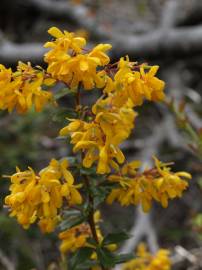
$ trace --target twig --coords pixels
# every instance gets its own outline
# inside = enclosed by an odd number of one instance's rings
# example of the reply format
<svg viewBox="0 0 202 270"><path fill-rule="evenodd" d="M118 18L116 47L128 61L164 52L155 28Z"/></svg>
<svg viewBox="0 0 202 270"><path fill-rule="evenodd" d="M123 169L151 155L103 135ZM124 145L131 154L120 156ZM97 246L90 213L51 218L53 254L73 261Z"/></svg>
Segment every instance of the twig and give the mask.
<svg viewBox="0 0 202 270"><path fill-rule="evenodd" d="M187 260L193 264L195 264L197 262L197 258L190 252L183 247L178 245L178 246L175 247L175 250L177 254L179 254L183 259L183 257L187 259Z"/></svg>
<svg viewBox="0 0 202 270"><path fill-rule="evenodd" d="M90 209L88 217L88 223L89 223L92 235L97 244L99 244L99 241L98 236L96 231L96 227L94 219L94 199L91 194L90 191L90 185L88 177L85 175L84 177L83 175L85 183L88 190L88 196L90 207ZM110 270L108 269L107 269L103 266L101 264L101 269L104 270Z"/></svg>
<svg viewBox="0 0 202 270"><path fill-rule="evenodd" d="M14 265L11 261L10 258L7 257L1 249L0 252L0 261L3 266L8 270L15 270L15 266Z"/></svg>

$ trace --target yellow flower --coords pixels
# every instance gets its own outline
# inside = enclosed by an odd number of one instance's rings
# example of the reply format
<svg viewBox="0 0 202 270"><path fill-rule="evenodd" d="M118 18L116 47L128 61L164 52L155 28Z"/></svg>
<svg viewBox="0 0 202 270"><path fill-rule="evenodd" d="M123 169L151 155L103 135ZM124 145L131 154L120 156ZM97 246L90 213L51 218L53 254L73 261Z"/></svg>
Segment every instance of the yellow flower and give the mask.
<svg viewBox="0 0 202 270"><path fill-rule="evenodd" d="M187 180L191 179L191 175L190 174L186 172L182 172L172 173L170 167L168 167L166 163L163 163L159 161L156 157L154 157L155 163L156 168L159 175L155 182L155 188L158 192L153 196L157 197L155 199L161 203L163 207L167 207L168 205L168 199L170 198L172 199L176 197L180 197L182 196L182 192L188 187L188 183Z"/></svg>
<svg viewBox="0 0 202 270"><path fill-rule="evenodd" d="M55 40L54 41L45 43L44 47L49 48L53 48L51 49L57 50L57 49L62 51L67 52L70 50L72 50L76 53L81 53L81 52L83 48L86 44L86 42L85 38L81 37L77 37L74 33L69 33L71 32L64 31L64 33L56 27L51 27L48 31L49 34L55 38ZM45 60L49 60L49 57L51 57L53 53L53 58L54 56L54 52L50 51L45 56Z"/></svg>
<svg viewBox="0 0 202 270"><path fill-rule="evenodd" d="M158 269L163 270L169 270L171 267L171 262L168 256L169 255L169 251L164 249L160 249L155 256L148 267L148 270L154 270Z"/></svg>
<svg viewBox="0 0 202 270"><path fill-rule="evenodd" d="M7 98L7 94L5 90L6 87L10 84L12 76L12 71L11 69L7 69L2 65L0 65L0 90L1 88L0 93L0 109L2 110L6 109L5 98Z"/></svg>
<svg viewBox="0 0 202 270"><path fill-rule="evenodd" d="M156 254L153 255L147 251L146 246L142 243L138 245L138 246L136 254L137 257L127 262L123 265L122 270L170 270L171 268L171 261L169 257L169 250L163 249L159 249Z"/></svg>
<svg viewBox="0 0 202 270"><path fill-rule="evenodd" d="M119 69L114 77L115 87L114 99L118 101L115 102L125 102L129 97L133 102L134 106L141 105L145 99L156 101L162 101L164 98L164 94L163 92L165 84L164 82L156 77L155 76L159 67L158 66L148 67L144 65L140 66L140 71L135 71L135 63L129 62L129 58L123 59L125 58L121 58L119 64ZM145 72L146 67L150 71Z"/></svg>
<svg viewBox="0 0 202 270"><path fill-rule="evenodd" d="M30 63L26 64L19 62L16 72L12 73L11 69L7 69L1 65L0 68L0 84L1 88L0 95L0 109L5 110L7 109L10 112L16 108L18 113L25 113L34 105L37 112L41 111L45 105L53 100L52 93L49 92L42 89L42 85L49 85L55 82L53 80L45 78L45 75L43 71L39 70L33 68Z"/></svg>
<svg viewBox="0 0 202 270"><path fill-rule="evenodd" d="M140 69L140 71L141 77L144 83L143 86L145 95L147 99L154 101L160 101L164 99L165 97L165 96L163 92L165 85L165 83L161 80L156 77L155 76L159 68L159 66L152 66L146 74L145 72L145 68L143 65Z"/></svg>
<svg viewBox="0 0 202 270"><path fill-rule="evenodd" d="M148 212L151 206L152 199L152 195L153 187L151 181L142 176L142 177L135 178L121 177L116 178L110 175L109 180L113 181L117 181L118 180L122 186L120 188L116 188L112 190L107 199L107 203L111 204L114 200L116 200L120 202L122 206L127 206L131 204L137 205L142 203L143 211Z"/></svg>
<svg viewBox="0 0 202 270"><path fill-rule="evenodd" d="M54 159L53 158L48 166L40 171L38 177L30 167L27 171L21 172L17 167L17 173L11 176L12 185L10 187L11 194L5 198L5 202L10 208L11 212L11 216L16 216L18 221L24 228L27 228L38 219L39 225L43 232L52 232L60 219L59 211L63 203L63 197L67 200L69 204L80 204L82 200L81 196L74 184L74 179L71 173L68 169L68 164L67 160L63 160L60 162Z"/></svg>
<svg viewBox="0 0 202 270"><path fill-rule="evenodd" d="M100 44L96 46L91 50L91 52L89 54L90 57L94 57L98 59L99 59L100 63L100 65L104 66L108 64L110 61L109 55L108 57L105 52L112 48L113 47L109 44Z"/></svg>
<svg viewBox="0 0 202 270"><path fill-rule="evenodd" d="M91 246L88 242L87 244L87 239L90 237L92 237L92 233L89 224L85 223L81 223L83 224L78 225L64 231L59 234L59 239L63 240L62 241L60 246L60 250L62 254L63 253L73 252L78 249L85 246ZM96 211L94 214L94 219L96 226L96 232L99 238L100 238L101 234L98 224L100 221L101 220L100 211Z"/></svg>
<svg viewBox="0 0 202 270"><path fill-rule="evenodd" d="M155 167L149 170L140 173L136 171L140 165L137 161L124 165L120 171L118 175L110 175L108 180L120 183L120 187L113 189L107 198L107 202L110 204L115 200L119 201L123 206L127 206L131 204L138 205L136 204L141 204L145 212L148 212L150 210L152 203L152 199L160 202L163 207L168 207L168 199L173 199L177 197L181 197L182 193L188 186L188 181L191 177L190 173L182 172L173 173L168 165L160 162L156 157L155 160Z"/></svg>
<svg viewBox="0 0 202 270"><path fill-rule="evenodd" d="M112 47L108 44L100 44L95 47L88 53L82 50L86 43L85 39L80 37L75 37L73 33L70 33L66 31L63 33L55 27L51 27L48 32L57 39L52 42L47 42L44 46L52 49L45 55L44 61L48 63L47 71L51 74L53 78L60 80L68 84L70 88L77 88L81 82L85 90L90 90L96 87L104 87L104 78L102 79L99 72L97 72L97 68L106 65L110 61L109 57L104 53Z"/></svg>
<svg viewBox="0 0 202 270"><path fill-rule="evenodd" d="M41 218L38 223L39 226L41 231L44 233L49 233L53 232L55 228L60 220L60 217L58 216L53 217L55 218Z"/></svg>
<svg viewBox="0 0 202 270"><path fill-rule="evenodd" d="M95 114L95 119L90 123L76 119L71 121L71 123L60 131L60 136L64 136L71 135L71 142L74 146L73 151L76 152L80 150L84 152L83 166L89 168L93 165L94 162L97 162L97 173L101 174L108 173L113 169L117 170L119 166L117 165L124 162L125 158L122 152L118 146L130 135L131 131L134 126L134 121L136 114L131 108L126 106L118 109L116 108L109 110L106 108L105 103L101 102L96 104L93 109L93 113Z"/></svg>
<svg viewBox="0 0 202 270"><path fill-rule="evenodd" d="M64 231L59 234L59 239L63 241L61 242L60 246L60 249L61 253L75 252L78 249L85 246L94 248L94 246L86 241L88 238L92 237L92 233L89 224L85 223L80 224ZM97 234L98 240L100 243L103 239L103 237L100 229L99 224L101 221L101 216L100 211L96 211L94 214L94 218L96 234ZM109 250L113 251L118 247L114 244L111 244L107 246L108 251ZM92 259L96 259L96 254L97 253L93 252L91 257Z"/></svg>
<svg viewBox="0 0 202 270"><path fill-rule="evenodd" d="M69 84L70 88L77 88L80 82L82 84L85 90L90 90L96 86L96 81L100 80L97 77L97 67L102 65L101 60L97 57L91 57L91 56L87 54L81 55L81 54L71 58L66 64L65 62L65 69L63 72L59 71L58 78L64 81L68 84Z"/></svg>
<svg viewBox="0 0 202 270"><path fill-rule="evenodd" d="M110 173L111 169L118 170L120 164L124 162L125 158L120 148L120 144L126 139L128 138L134 126L134 121L137 114L132 108L133 104L129 99L124 106L118 107L113 105L110 97L100 99L92 106L92 115L91 122L88 122L77 119L72 119L70 123L59 132L61 136L71 135L71 143L74 145L73 152L82 151L84 152L83 166L89 168L97 161L97 173L101 174Z"/></svg>
<svg viewBox="0 0 202 270"><path fill-rule="evenodd" d="M34 172L30 167L29 170L22 172L17 168L17 173L12 176L11 177L11 183L12 183L10 187L11 194L7 196L6 195L5 201L6 205L8 205L11 209L11 216L16 216L18 220L18 221L24 228L28 228L30 224L34 223L37 217L36 215L35 200L33 203L31 199L36 196L35 195L35 189L36 183L38 179ZM28 197L31 189L33 191L32 196L32 198Z"/></svg>
<svg viewBox="0 0 202 270"><path fill-rule="evenodd" d="M138 160L134 160L134 161L127 163L122 167L121 172L123 175L127 175L134 176L137 174L137 169L139 169L141 165L141 162Z"/></svg>
<svg viewBox="0 0 202 270"><path fill-rule="evenodd" d="M86 246L87 240L91 235L91 233L89 225L85 224L82 224L62 232L59 235L59 239L63 241L62 242L60 246L60 249L61 253L73 252L82 247Z"/></svg>

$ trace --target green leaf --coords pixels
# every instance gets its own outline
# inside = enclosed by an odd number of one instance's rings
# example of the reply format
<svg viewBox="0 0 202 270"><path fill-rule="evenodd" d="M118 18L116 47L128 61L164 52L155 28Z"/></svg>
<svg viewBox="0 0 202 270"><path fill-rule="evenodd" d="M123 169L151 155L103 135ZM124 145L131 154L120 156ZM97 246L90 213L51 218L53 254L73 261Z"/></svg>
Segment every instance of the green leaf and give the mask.
<svg viewBox="0 0 202 270"><path fill-rule="evenodd" d="M101 203L105 201L106 198L109 193L108 190L107 190L104 188L100 188L98 187L96 191L92 194L94 194L94 207L97 208Z"/></svg>
<svg viewBox="0 0 202 270"><path fill-rule="evenodd" d="M77 162L77 158L73 156L68 156L67 159L70 164L71 165L75 165Z"/></svg>
<svg viewBox="0 0 202 270"><path fill-rule="evenodd" d="M72 166L76 166L78 162L76 157L72 156L66 156L68 157L64 157L60 159L60 161L65 160L67 160L71 167ZM62 138L64 138L63 136Z"/></svg>
<svg viewBox="0 0 202 270"><path fill-rule="evenodd" d="M118 232L120 233L111 233L109 234L103 239L102 244L104 246L111 244L116 244L124 241L130 238L130 237L127 233L123 232Z"/></svg>
<svg viewBox="0 0 202 270"><path fill-rule="evenodd" d="M77 114L73 109L69 108L59 108L53 116L52 120L55 122L61 122L63 123L66 118L77 118Z"/></svg>
<svg viewBox="0 0 202 270"><path fill-rule="evenodd" d="M84 222L85 221L85 217L83 216L76 216L71 217L67 220L62 221L59 226L61 230L66 230L71 228Z"/></svg>
<svg viewBox="0 0 202 270"><path fill-rule="evenodd" d="M106 197L107 197L111 190L111 187L103 185L101 186L102 185L98 185L93 187L91 187L92 192L94 196L93 195L94 199L94 207L97 208L101 203L105 201Z"/></svg>
<svg viewBox="0 0 202 270"><path fill-rule="evenodd" d="M98 245L96 241L92 238L88 238L87 241L88 243L94 246L97 246Z"/></svg>
<svg viewBox="0 0 202 270"><path fill-rule="evenodd" d="M193 220L194 225L201 227L202 225L202 214L200 213L201 214L197 214L197 215Z"/></svg>
<svg viewBox="0 0 202 270"><path fill-rule="evenodd" d="M111 267L115 266L116 262L115 261L115 256L110 251L105 248L98 247L96 250L97 252L98 259L101 265L107 268L110 267Z"/></svg>
<svg viewBox="0 0 202 270"><path fill-rule="evenodd" d="M67 95L75 95L76 92L71 90L72 89L67 88L63 88L59 90L54 94L54 98L57 100Z"/></svg>
<svg viewBox="0 0 202 270"><path fill-rule="evenodd" d="M202 189L202 177L199 177L197 181L198 184L201 189Z"/></svg>
<svg viewBox="0 0 202 270"><path fill-rule="evenodd" d="M134 254L130 253L126 253L128 254L123 254L115 255L115 264L120 264L131 260L135 258Z"/></svg>
<svg viewBox="0 0 202 270"><path fill-rule="evenodd" d="M94 175L95 174L96 176L96 168L95 167L87 168L84 167L80 168L80 173L84 175Z"/></svg>
<svg viewBox="0 0 202 270"><path fill-rule="evenodd" d="M98 262L94 260L87 260L81 264L80 264L74 269L77 270L87 270L92 269L93 266L97 266L98 264Z"/></svg>
<svg viewBox="0 0 202 270"><path fill-rule="evenodd" d="M77 267L80 266L78 265L85 263L87 259L89 259L94 250L92 248L88 247L84 247L84 248L79 249L73 256L70 261L70 265L71 265L70 269L74 270L75 269L81 269Z"/></svg>
<svg viewBox="0 0 202 270"><path fill-rule="evenodd" d="M71 220L71 218L81 216L81 212L79 210L75 209L67 209L69 210L64 210L63 213L64 219L70 218Z"/></svg>

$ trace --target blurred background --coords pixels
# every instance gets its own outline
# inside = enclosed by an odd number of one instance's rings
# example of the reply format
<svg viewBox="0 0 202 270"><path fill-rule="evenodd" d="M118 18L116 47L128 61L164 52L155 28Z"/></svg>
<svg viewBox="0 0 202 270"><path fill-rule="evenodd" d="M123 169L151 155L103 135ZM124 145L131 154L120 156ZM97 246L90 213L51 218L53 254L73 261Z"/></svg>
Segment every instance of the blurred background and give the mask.
<svg viewBox="0 0 202 270"><path fill-rule="evenodd" d="M44 42L50 39L47 33L48 28L54 26L74 32L87 38L90 45L107 42L114 46L110 56L115 63L121 56L129 55L130 59L140 63L147 62L152 65L156 64L160 66L159 77L166 81L166 92L169 99L174 101L181 114L174 114L170 105L147 103L138 110L139 116L136 122L136 127L129 141L122 145L129 159L141 159L145 164L150 165L152 154L163 160L175 162L173 169L190 171L193 176L189 189L180 200L171 201L166 211L155 204L150 214L146 215L133 207L122 209L117 205L103 207L102 212L108 232L125 228L135 236L121 248L125 252L133 250L140 240L145 240L153 253L159 247L170 248L173 255L173 269L201 269L200 254L202 247L202 217L200 213L202 209L202 168L201 164L202 124L201 116L202 112L201 94L202 88L202 1L194 0L74 0L1 0L0 7L0 62L6 66L14 69L18 60L25 61L30 61L35 65L43 65ZM60 158L67 154L68 150L65 142L56 139L59 129L64 126L65 117L58 117L58 108L48 107L42 112L37 114L33 111L24 116L19 116L14 113L0 112L0 175L12 174L17 164L22 170L30 166L38 170L45 166L52 157ZM8 180L1 177L0 198L1 202L0 223L0 270L25 270L34 269L41 270L56 269L51 263L56 262L59 256L57 236L52 235L43 235L33 226L32 230L25 231L17 224L15 220L8 217L7 210L3 207L5 194L8 194ZM60 100L63 107L68 106L68 100ZM194 138L193 131L198 138Z"/></svg>

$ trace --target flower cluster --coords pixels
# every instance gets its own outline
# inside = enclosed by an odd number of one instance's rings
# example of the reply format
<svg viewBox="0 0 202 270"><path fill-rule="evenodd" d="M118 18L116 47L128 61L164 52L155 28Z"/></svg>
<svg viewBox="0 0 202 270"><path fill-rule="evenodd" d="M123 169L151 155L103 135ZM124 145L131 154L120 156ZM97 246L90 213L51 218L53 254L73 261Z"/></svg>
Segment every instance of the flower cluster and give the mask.
<svg viewBox="0 0 202 270"><path fill-rule="evenodd" d="M113 189L107 198L107 202L111 204L115 200L119 201L121 205L126 206L132 204L136 205L138 204L142 204L143 209L146 213L150 210L151 206L153 200L160 202L163 207L168 207L168 199L173 199L177 197L181 197L182 193L188 186L187 180L191 178L190 174L185 172L181 172L173 173L166 163L162 163L155 157L155 166L153 169L147 170L141 173L137 173L136 170L139 166L138 162L134 162L124 165L118 174L109 176L109 180L117 182L120 184L120 187Z"/></svg>
<svg viewBox="0 0 202 270"><path fill-rule="evenodd" d="M115 102L118 100L120 104L120 100L123 102L128 100L129 97L135 106L142 105L144 99L155 101L162 101L164 98L164 92L163 92L165 84L164 82L156 77L155 76L157 72L159 67L155 66L149 67L144 64L139 67L139 72L135 63L129 61L128 56L125 61L124 57L120 59L118 66L118 70L114 77L114 81L111 87L110 92L115 92ZM147 72L144 71L147 70Z"/></svg>
<svg viewBox="0 0 202 270"><path fill-rule="evenodd" d="M45 54L45 60L48 64L47 71L52 77L65 83L72 89L82 86L85 90L91 90L95 88L102 88L103 96L95 103L90 112L91 117L87 119L73 119L69 125L63 128L60 132L61 136L71 135L71 144L74 144L74 152L81 150L84 152L83 166L89 168L97 161L97 173L103 174L110 173L112 168L117 170L120 164L124 162L125 158L120 148L120 144L129 137L131 131L134 127L134 121L137 114L134 110L134 106L141 105L144 99L159 101L163 100L164 96L163 90L164 88L164 82L159 79L155 76L159 66L150 67L145 65L137 66L135 62L130 62L128 56L126 59L121 58L119 62L114 65L108 64L110 60L106 53L112 46L108 44L100 44L88 51L84 47L86 44L85 38L77 37L72 33L64 31L64 33L55 27L51 27L48 32L56 39L54 41L48 42L44 45L51 50Z"/></svg>
<svg viewBox="0 0 202 270"><path fill-rule="evenodd" d="M88 53L83 49L86 44L86 40L81 37L75 37L74 33L70 33L65 30L63 34L57 27L51 27L48 32L56 39L51 42L47 42L44 46L51 49L45 56L44 60L49 64L47 70L52 76L54 78L64 82L69 85L70 88L77 88L80 82L86 90L90 90L95 87L102 87L102 83L100 81L100 77L97 72L97 68L105 65L109 63L110 59L105 52L111 48L111 45L107 44L100 44L94 48Z"/></svg>
<svg viewBox="0 0 202 270"><path fill-rule="evenodd" d="M154 255L150 254L143 243L140 243L137 249L136 255L137 257L128 262L123 265L122 270L170 270L171 268L171 261L169 257L169 251L165 249L161 249Z"/></svg>
<svg viewBox="0 0 202 270"><path fill-rule="evenodd" d="M30 63L26 64L19 61L16 72L12 72L11 68L7 69L2 65L0 65L0 110L7 110L10 112L15 109L16 109L18 113L25 113L34 105L37 112L41 111L45 104L52 101L53 99L52 93L48 91L42 89L42 86L49 86L53 84L55 80L51 78L46 77L45 73L42 69L38 68L33 68Z"/></svg>
<svg viewBox="0 0 202 270"><path fill-rule="evenodd" d="M75 226L70 229L64 231L59 234L59 238L62 242L60 246L60 249L61 253L75 252L78 249L82 247L86 246L88 237L91 237L91 232L90 228L88 224L83 223L83 224Z"/></svg>
<svg viewBox="0 0 202 270"><path fill-rule="evenodd" d="M94 110L94 120L90 122L75 119L71 121L71 123L60 131L60 135L63 136L70 134L71 138L71 142L74 146L73 151L76 152L80 150L84 152L83 166L88 168L91 167L94 162L98 161L97 169L97 173L101 174L110 172L112 168L116 169L120 166L117 165L124 162L125 158L122 152L118 146L129 136L131 131L134 126L134 121L136 114L129 106L127 106L110 110L105 110L103 105L98 109Z"/></svg>
<svg viewBox="0 0 202 270"><path fill-rule="evenodd" d="M82 200L81 196L74 184L74 179L71 173L68 169L68 164L67 160L63 160L60 162L52 158L50 165L40 171L38 175L30 168L26 171L21 172L18 168L16 173L10 177L12 185L10 187L11 194L6 197L5 200L6 205L10 207L11 211L11 216L16 216L19 223L25 228L29 228L29 226L37 220L39 220L38 224L43 232L49 232L53 231L57 223L60 218L59 211L63 203L63 198L66 198L69 204L80 204Z"/></svg>
<svg viewBox="0 0 202 270"><path fill-rule="evenodd" d="M64 231L59 234L59 239L62 240L60 247L61 254L62 253L74 252L78 249L82 247L93 247L93 245L88 242L88 238L92 238L92 232L90 227L88 223L83 223L81 224L73 227ZM100 211L95 211L94 216L95 228L98 240L100 243L103 239L103 236L99 226L99 224L102 220L101 219L101 215ZM108 250L114 251L117 247L117 244L110 244L106 246ZM96 255L93 251L92 258L92 259L96 259Z"/></svg>
<svg viewBox="0 0 202 270"><path fill-rule="evenodd" d="M64 231L59 234L59 239L62 240L60 247L61 254L62 253L74 252L78 249L85 246L89 246L91 245L87 242L88 238L92 237L92 233L89 224L85 223L80 224ZM96 211L94 214L94 219L96 226L96 232L99 239L102 237L101 232L99 227L99 223L101 220L101 216L100 211Z"/></svg>

